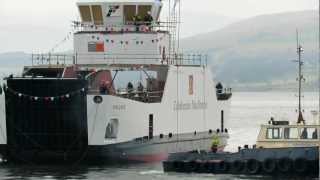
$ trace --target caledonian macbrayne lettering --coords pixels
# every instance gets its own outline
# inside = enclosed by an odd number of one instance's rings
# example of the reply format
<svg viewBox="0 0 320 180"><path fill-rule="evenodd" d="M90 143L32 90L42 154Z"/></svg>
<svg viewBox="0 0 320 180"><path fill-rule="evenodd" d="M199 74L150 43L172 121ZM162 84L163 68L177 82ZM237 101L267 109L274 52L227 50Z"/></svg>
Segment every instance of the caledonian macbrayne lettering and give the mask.
<svg viewBox="0 0 320 180"><path fill-rule="evenodd" d="M191 110L191 109L195 110L202 109L206 109L207 107L207 103L199 100L197 101L192 100L191 102L174 101L174 110Z"/></svg>

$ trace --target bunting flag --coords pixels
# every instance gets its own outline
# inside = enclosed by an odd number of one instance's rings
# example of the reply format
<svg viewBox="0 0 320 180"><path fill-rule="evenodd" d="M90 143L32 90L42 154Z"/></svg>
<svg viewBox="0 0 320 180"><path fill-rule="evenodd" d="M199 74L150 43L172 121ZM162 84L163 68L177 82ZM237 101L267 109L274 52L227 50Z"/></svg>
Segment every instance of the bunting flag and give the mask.
<svg viewBox="0 0 320 180"><path fill-rule="evenodd" d="M115 40L111 39L105 39L106 44L107 43L111 43L112 44L117 43L123 45L127 45L131 44L142 45L146 42L144 41L139 41L135 39L131 40L120 40L116 42ZM151 43L156 43L161 42L164 38L165 35L161 35L163 36L153 39L151 39ZM95 39L100 39L100 38L93 36L90 38Z"/></svg>
<svg viewBox="0 0 320 180"><path fill-rule="evenodd" d="M9 93L18 97L22 100L39 101L51 102L60 101L65 101L66 99L70 99L74 96L82 94L85 94L86 90L85 88L81 88L80 90L73 91L65 94L54 96L46 96L42 97L30 95L18 92L13 90L14 89L8 88L5 84L4 87L3 85L5 94L6 93Z"/></svg>

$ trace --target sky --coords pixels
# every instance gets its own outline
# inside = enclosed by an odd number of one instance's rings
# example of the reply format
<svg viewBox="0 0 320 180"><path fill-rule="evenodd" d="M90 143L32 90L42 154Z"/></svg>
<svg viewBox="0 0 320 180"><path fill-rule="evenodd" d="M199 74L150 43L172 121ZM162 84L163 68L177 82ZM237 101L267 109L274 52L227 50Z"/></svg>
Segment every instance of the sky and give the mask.
<svg viewBox="0 0 320 180"><path fill-rule="evenodd" d="M27 52L36 51L46 51L63 39L70 30L70 22L78 18L78 13L75 4L76 0L23 0L19 1L7 0L0 0L0 19L2 23L0 25L0 52L17 51L23 51ZM316 9L318 5L318 0L181 0L183 29L188 29L181 32L181 37L185 37L218 29L226 25L242 19L263 14L268 14L291 11L298 11L303 10ZM68 42L64 48L70 48L73 42ZM165 2L170 0L162 0Z"/></svg>

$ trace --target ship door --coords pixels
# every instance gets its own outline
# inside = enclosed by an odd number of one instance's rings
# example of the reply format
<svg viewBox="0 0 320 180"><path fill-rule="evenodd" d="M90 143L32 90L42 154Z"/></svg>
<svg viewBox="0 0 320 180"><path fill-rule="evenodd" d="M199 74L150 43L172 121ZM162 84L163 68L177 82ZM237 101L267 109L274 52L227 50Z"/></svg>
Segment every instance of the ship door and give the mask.
<svg viewBox="0 0 320 180"><path fill-rule="evenodd" d="M119 123L118 119L114 118L116 119L111 119L109 123L107 124L105 136L106 139L113 139L117 138L118 133Z"/></svg>
<svg viewBox="0 0 320 180"><path fill-rule="evenodd" d="M153 139L153 124L154 126L153 118L153 114L149 114L149 139Z"/></svg>

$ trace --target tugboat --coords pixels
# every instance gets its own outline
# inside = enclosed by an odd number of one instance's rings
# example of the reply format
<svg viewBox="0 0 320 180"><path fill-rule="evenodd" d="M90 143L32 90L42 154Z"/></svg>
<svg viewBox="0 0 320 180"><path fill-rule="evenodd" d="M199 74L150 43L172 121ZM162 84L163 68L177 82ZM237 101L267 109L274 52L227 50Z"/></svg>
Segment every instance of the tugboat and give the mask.
<svg viewBox="0 0 320 180"><path fill-rule="evenodd" d="M262 125L257 139L257 147L262 148L271 148L294 147L320 147L320 142L318 138L320 127L319 123L316 121L313 122L313 124L307 124L303 116L303 111L301 103L302 99L302 82L305 81L302 71L303 62L301 58L303 50L301 45L299 44L298 37L298 31L297 33L297 48L298 60L296 61L298 64L298 107L297 111L298 113L298 117L296 123L292 124L288 121L275 121L272 116L270 120L267 125ZM314 111L310 113L316 115Z"/></svg>
<svg viewBox="0 0 320 180"><path fill-rule="evenodd" d="M169 18L170 22L161 22L159 17L163 6L162 0L81 0L76 3L82 20L74 23L74 51L73 55L63 54L32 54L32 66L25 66L21 76L10 76L6 78L1 97L0 125L1 129L0 152L3 158L10 162L44 162L48 163L53 162L61 163L70 162L109 162L113 161L146 162L160 161L166 159L169 153L180 152L185 152L198 148L209 150L212 136L217 136L219 140L218 151L222 151L227 144L228 132L226 125L232 93L230 89L214 82L210 74L206 56L200 55L184 55L179 52L176 44L178 40L176 33L176 28L179 24L176 12Z"/></svg>
<svg viewBox="0 0 320 180"><path fill-rule="evenodd" d="M302 50L302 46L297 42L298 63L299 71L298 75L299 91L298 119L296 124L290 124L289 121L275 121L272 117L267 125L262 125L255 145L250 148L246 144L243 149L239 147L237 152L233 153L227 152L220 153L203 151L195 151L184 153L177 153L171 154L167 160L163 162L164 171L169 172L183 172L188 173L192 172L201 173L228 174L246 174L250 175L263 174L275 176L306 177L319 177L319 151L320 143L318 135L320 128L320 124L314 124L308 125L303 117L303 112L301 104L301 89L304 78L302 72L302 67L303 63L301 59Z"/></svg>

